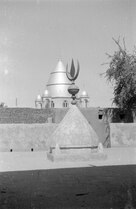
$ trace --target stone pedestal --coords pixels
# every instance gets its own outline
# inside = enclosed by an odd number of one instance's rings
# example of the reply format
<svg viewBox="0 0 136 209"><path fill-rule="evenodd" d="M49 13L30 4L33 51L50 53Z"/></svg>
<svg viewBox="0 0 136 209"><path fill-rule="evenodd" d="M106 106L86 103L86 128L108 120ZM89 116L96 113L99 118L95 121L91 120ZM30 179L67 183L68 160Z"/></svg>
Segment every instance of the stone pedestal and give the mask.
<svg viewBox="0 0 136 209"><path fill-rule="evenodd" d="M86 148L77 148L79 149L75 148L77 149L60 149L60 152L56 152L55 148L54 150L53 148L52 152L48 152L47 154L47 158L52 161L55 162L62 162L60 161L69 162L78 162L82 161L99 160L105 160L107 159L107 155L103 152L99 152L97 148L96 149Z"/></svg>

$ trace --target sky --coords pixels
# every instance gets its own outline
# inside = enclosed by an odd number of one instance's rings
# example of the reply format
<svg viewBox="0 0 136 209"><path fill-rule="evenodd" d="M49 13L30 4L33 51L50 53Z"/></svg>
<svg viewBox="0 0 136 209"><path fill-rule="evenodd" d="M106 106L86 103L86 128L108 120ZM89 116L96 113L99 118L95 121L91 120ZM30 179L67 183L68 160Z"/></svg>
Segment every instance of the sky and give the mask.
<svg viewBox="0 0 136 209"><path fill-rule="evenodd" d="M112 84L108 83L105 77L99 75L108 69L108 65L102 65L110 61L105 53L113 54L118 49L112 38L118 39L120 36L120 42L125 37L126 47L131 54L136 44L136 0L27 0L22 0L18 1L12 0L1 0L0 3L0 102L4 102L9 107L15 107L17 97L17 105L20 107L34 107L34 102L38 94L42 94L45 91L47 82L49 78L50 72L54 70L60 58L64 64L71 63L72 57L75 61L79 60L80 66L80 73L76 83L79 87L81 91L86 90L90 97L90 106L95 107L108 107L112 106L113 90Z"/></svg>

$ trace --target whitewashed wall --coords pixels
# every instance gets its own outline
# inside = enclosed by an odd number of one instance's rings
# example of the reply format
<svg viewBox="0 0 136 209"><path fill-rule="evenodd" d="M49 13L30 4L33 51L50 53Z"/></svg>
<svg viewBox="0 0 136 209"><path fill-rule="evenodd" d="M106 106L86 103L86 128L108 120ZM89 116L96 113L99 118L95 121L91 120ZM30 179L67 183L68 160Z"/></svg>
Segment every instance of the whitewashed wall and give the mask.
<svg viewBox="0 0 136 209"><path fill-rule="evenodd" d="M122 146L136 146L136 123L111 123L110 126L110 133L111 147Z"/></svg>
<svg viewBox="0 0 136 209"><path fill-rule="evenodd" d="M46 143L48 138L56 128L58 126L57 125L52 123L50 124L46 123L44 124L0 124L0 151L10 151L12 148L12 151L31 151L32 148L34 150L32 151L46 150L47 148Z"/></svg>

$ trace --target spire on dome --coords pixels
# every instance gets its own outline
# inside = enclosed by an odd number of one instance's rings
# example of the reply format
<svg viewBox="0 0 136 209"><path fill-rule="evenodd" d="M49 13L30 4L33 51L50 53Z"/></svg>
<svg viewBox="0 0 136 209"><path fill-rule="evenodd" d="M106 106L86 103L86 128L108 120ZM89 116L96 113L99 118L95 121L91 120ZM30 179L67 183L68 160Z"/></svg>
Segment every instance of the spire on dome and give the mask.
<svg viewBox="0 0 136 209"><path fill-rule="evenodd" d="M56 72L66 72L66 70L61 60L59 58L59 60L55 69L53 72L53 73Z"/></svg>

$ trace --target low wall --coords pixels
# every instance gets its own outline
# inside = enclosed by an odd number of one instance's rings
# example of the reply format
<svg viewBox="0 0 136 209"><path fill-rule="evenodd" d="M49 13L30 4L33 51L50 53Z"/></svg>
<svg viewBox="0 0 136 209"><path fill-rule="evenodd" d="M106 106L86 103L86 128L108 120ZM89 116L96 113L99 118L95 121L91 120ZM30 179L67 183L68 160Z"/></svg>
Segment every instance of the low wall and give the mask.
<svg viewBox="0 0 136 209"><path fill-rule="evenodd" d="M46 109L26 108L0 108L0 126L4 125L5 123L5 127L12 127L16 126L17 123L18 125L18 134L17 131L13 132L12 134L7 131L6 130L5 132L3 127L3 132L8 133L13 136L14 140L16 140L15 134L17 136L18 136L20 131L20 135L22 135L27 139L26 141L27 145L20 148L20 150L28 150L27 146L30 149L31 146L36 147L33 144L29 142L29 137L27 138L27 135L36 135L32 133L31 134L25 133L23 134L21 127L19 132L19 124L25 127L25 126L29 125L33 125L38 127L38 124L45 127L50 126L54 127L54 125L60 123L60 122L64 117L68 110L68 108L52 108ZM104 147L110 147L110 134L109 136L110 131L109 124L107 123L102 119L100 120L98 116L99 108L95 108L92 107L88 108L80 108L80 110L85 117L96 132L99 138L99 140L103 143ZM0 146L0 150L10 150L10 147L13 147L12 145L9 146L9 142L7 142L9 139L7 139L6 134L3 139L1 137ZM14 145L14 150L19 150L19 142L18 141L18 145ZM52 119L53 124L51 125L48 124L49 118ZM38 135L42 135L42 131L38 130L37 131L40 134ZM0 138L2 135L2 129L0 132ZM37 136L33 136L33 141L36 137ZM37 130L32 130L32 132L33 132ZM6 148L6 142L8 146ZM9 125L7 124L11 125L13 126L7 126ZM28 143L33 145L29 145L28 145ZM1 142L2 140L2 144L1 146ZM43 135L46 134L45 132ZM16 144L16 141L15 143L12 144ZM21 143L20 146L22 146ZM47 129L46 127L45 130ZM40 149L42 148L37 148Z"/></svg>
<svg viewBox="0 0 136 209"><path fill-rule="evenodd" d="M32 148L34 150L32 151L45 150L47 149L46 144L48 138L56 128L57 126L58 125L53 123L49 124L48 123L44 124L0 124L0 151L8 151L6 152L13 151L31 151Z"/></svg>
<svg viewBox="0 0 136 209"><path fill-rule="evenodd" d="M111 123L110 126L110 133L111 147L129 146L136 146L136 123Z"/></svg>
<svg viewBox="0 0 136 209"><path fill-rule="evenodd" d="M64 109L63 108L57 109L44 109L24 108L0 108L0 151L10 151L11 149L14 151L31 151L31 149L36 150L45 150L46 146L46 141L49 135L53 132L55 128L60 122L63 118L68 110L68 108ZM98 136L100 141L102 142L105 147L109 147L109 130L103 120L98 120L98 108L81 108L80 110L86 118L90 124L96 132ZM52 118L52 124L47 123L49 118Z"/></svg>

